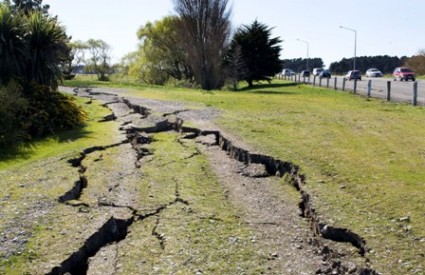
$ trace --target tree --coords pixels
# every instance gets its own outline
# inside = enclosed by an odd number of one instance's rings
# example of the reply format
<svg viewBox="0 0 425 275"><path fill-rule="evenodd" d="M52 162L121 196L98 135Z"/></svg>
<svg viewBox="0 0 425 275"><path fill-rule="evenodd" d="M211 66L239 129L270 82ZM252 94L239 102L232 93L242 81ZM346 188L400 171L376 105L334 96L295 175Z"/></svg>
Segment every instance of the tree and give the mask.
<svg viewBox="0 0 425 275"><path fill-rule="evenodd" d="M0 5L0 46L0 83L6 84L13 78L17 79L23 84L32 82L56 88L62 77L60 68L60 64L68 58L69 54L69 49L67 45L69 40L63 27L57 22L57 19L42 14L38 10L27 15L20 13L15 13L6 5Z"/></svg>
<svg viewBox="0 0 425 275"><path fill-rule="evenodd" d="M223 84L223 74L221 68L221 61L225 52L230 34L230 16L231 12L228 8L228 0L174 0L175 9L180 17L179 29L182 41L185 43L184 46L188 54L190 65L196 81L201 85L202 89L208 90L220 88Z"/></svg>
<svg viewBox="0 0 425 275"><path fill-rule="evenodd" d="M303 58L298 58L294 59L284 59L283 61L284 67L292 70L296 72L300 72L301 70L305 70L307 61L307 59ZM323 68L324 64L322 59L320 58L310 58L309 57L308 62L309 63L311 68Z"/></svg>
<svg viewBox="0 0 425 275"><path fill-rule="evenodd" d="M39 84L49 86L55 89L62 78L61 64L69 59L70 49L68 46L69 38L66 34L64 27L58 24L57 19L43 15L39 12L33 12L28 17L27 27L28 34L26 37L27 50L29 59L28 60L29 63L26 67L26 76L28 80L34 81Z"/></svg>
<svg viewBox="0 0 425 275"><path fill-rule="evenodd" d="M225 75L227 79L229 79L232 84L233 90L237 90L239 81L244 79L248 75L249 71L243 57L242 51L240 46L236 45L235 47L230 48L228 52L223 61L223 65L225 69Z"/></svg>
<svg viewBox="0 0 425 275"><path fill-rule="evenodd" d="M253 81L264 80L270 81L272 76L282 71L283 67L283 62L279 58L281 47L279 44L281 41L279 37L271 38L271 33L272 29L261 23L256 20L250 25L244 25L237 30L232 40L229 52L231 55L236 52L237 47L240 47L241 52L247 71L241 80L246 80L251 88L253 85Z"/></svg>
<svg viewBox="0 0 425 275"><path fill-rule="evenodd" d="M109 44L102 40L89 39L86 43L87 45L87 49L89 53L89 57L86 61L86 70L97 74L98 80L103 81L109 81L109 75L113 72L110 63L110 52L111 48Z"/></svg>
<svg viewBox="0 0 425 275"><path fill-rule="evenodd" d="M139 28L137 35L141 42L140 44L139 53L132 56L137 61L133 64L137 67L138 72L138 76L148 83L153 84L164 84L170 77L180 81L182 80L191 82L193 78L193 74L188 61L188 55L177 29L180 19L175 16L169 16L153 23L149 22L143 26Z"/></svg>
<svg viewBox="0 0 425 275"><path fill-rule="evenodd" d="M62 77L60 66L64 61L68 59L70 50L67 44L69 40L63 27L58 23L57 18L53 18L37 10L25 13L18 9L12 9L9 3L0 2L0 103L0 147L4 147L22 140L28 140L33 137L42 137L46 135L69 129L81 124L85 118L85 114L70 97L60 94L56 89Z"/></svg>
<svg viewBox="0 0 425 275"><path fill-rule="evenodd" d="M68 43L68 47L70 48L70 53L69 58L66 59L61 65L62 72L64 77L64 79L73 79L78 70L82 67L85 61L85 52L87 48L87 46L84 42L80 41L74 41L76 42L72 42Z"/></svg>
<svg viewBox="0 0 425 275"><path fill-rule="evenodd" d="M48 4L44 5L42 4L43 0L13 0L13 4L10 3L10 1L6 1L12 8L13 10L18 11L22 11L27 15L35 11L38 11L45 15L47 15L50 7Z"/></svg>
<svg viewBox="0 0 425 275"><path fill-rule="evenodd" d="M26 47L24 39L25 35L25 31L23 27L22 17L14 16L9 6L0 4L0 61L0 84L6 85L13 77L21 78L24 74L26 61L28 57L28 53L26 53Z"/></svg>
<svg viewBox="0 0 425 275"><path fill-rule="evenodd" d="M383 72L384 74L388 74L393 72L394 68L401 66L406 62L407 58L406 56L401 57L384 55L385 56L361 56L356 58L356 69L357 69L363 72L370 68L376 68ZM352 58L346 59L348 58L344 58L340 61L331 63L330 69L333 73L340 74L345 73L352 69L353 60Z"/></svg>
<svg viewBox="0 0 425 275"><path fill-rule="evenodd" d="M417 74L421 75L425 75L425 49L421 49L416 55L409 58L405 61L406 66L411 67Z"/></svg>

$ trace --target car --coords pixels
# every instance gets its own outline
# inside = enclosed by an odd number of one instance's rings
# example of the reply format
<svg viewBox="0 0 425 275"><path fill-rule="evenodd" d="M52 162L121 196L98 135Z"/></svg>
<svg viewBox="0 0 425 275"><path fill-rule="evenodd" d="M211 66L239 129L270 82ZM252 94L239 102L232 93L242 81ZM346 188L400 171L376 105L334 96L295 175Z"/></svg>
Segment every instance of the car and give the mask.
<svg viewBox="0 0 425 275"><path fill-rule="evenodd" d="M361 80L361 74L359 70L351 70L345 75L345 79L350 81L351 80Z"/></svg>
<svg viewBox="0 0 425 275"><path fill-rule="evenodd" d="M319 77L320 79L325 78L331 78L331 74L329 70L323 70L319 73Z"/></svg>
<svg viewBox="0 0 425 275"><path fill-rule="evenodd" d="M365 74L366 74L367 77L383 77L383 73L379 70L375 68L371 68L367 70Z"/></svg>
<svg viewBox="0 0 425 275"><path fill-rule="evenodd" d="M416 77L416 75L414 71L407 67L397 67L393 72L393 78L395 82L398 78L398 80L403 81L403 80L407 81L410 79L413 81L415 81Z"/></svg>
<svg viewBox="0 0 425 275"><path fill-rule="evenodd" d="M323 70L322 68L314 68L312 73L313 73L314 76L319 76L320 72L324 71Z"/></svg>
<svg viewBox="0 0 425 275"><path fill-rule="evenodd" d="M310 77L310 71L308 70L302 70L300 73L300 77Z"/></svg>
<svg viewBox="0 0 425 275"><path fill-rule="evenodd" d="M283 69L282 71L282 75L285 76L291 76L295 75L295 72L293 70L289 69Z"/></svg>

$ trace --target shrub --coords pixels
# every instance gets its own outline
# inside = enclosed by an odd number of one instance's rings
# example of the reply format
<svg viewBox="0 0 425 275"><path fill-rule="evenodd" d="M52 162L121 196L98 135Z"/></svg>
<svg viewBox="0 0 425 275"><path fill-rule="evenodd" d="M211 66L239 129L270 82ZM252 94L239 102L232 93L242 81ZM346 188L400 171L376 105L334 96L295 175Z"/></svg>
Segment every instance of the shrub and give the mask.
<svg viewBox="0 0 425 275"><path fill-rule="evenodd" d="M52 90L47 86L33 84L27 89L31 89L31 96L29 99L29 106L24 115L28 125L27 132L32 137L43 137L52 134L71 129L83 124L87 114L76 104L75 99L71 97Z"/></svg>
<svg viewBox="0 0 425 275"><path fill-rule="evenodd" d="M25 129L25 122L19 119L22 113L26 112L28 105L28 101L22 96L20 87L14 83L12 83L7 86L0 86L0 148L9 146L15 144L28 138Z"/></svg>

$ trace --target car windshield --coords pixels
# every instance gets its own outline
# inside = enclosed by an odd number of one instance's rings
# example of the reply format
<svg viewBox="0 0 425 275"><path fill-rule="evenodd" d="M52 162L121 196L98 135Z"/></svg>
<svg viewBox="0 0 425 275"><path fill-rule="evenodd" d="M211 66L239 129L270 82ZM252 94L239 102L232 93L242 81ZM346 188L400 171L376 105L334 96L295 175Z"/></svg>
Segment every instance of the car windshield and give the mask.
<svg viewBox="0 0 425 275"><path fill-rule="evenodd" d="M402 70L401 68L401 72L413 72L408 68L403 68Z"/></svg>

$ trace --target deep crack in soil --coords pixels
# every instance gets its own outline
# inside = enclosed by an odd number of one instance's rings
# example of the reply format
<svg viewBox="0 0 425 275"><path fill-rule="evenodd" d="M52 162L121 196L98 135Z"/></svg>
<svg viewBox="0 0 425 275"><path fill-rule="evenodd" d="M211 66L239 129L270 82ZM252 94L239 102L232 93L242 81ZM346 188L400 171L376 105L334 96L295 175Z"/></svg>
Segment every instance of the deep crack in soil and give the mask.
<svg viewBox="0 0 425 275"><path fill-rule="evenodd" d="M142 168L141 160L147 156L156 155L144 146L154 142L148 134L171 131L183 134L178 141L184 147L182 139L197 139L201 147L200 151L194 152L185 158L192 158L199 154L204 154L210 157L213 166L219 179L229 191L228 199L245 212L241 214L241 219L255 230L260 240L252 239L253 244L258 241L260 249L266 249L268 240L275 248L275 252L267 251L270 273L277 272L273 268L279 270L277 273L299 274L302 264L313 270L318 274L379 274L369 267L369 261L366 255L367 250L365 239L348 229L335 227L323 222L314 208L311 197L304 188L306 181L305 175L300 174L300 168L291 162L283 161L270 156L251 152L236 145L219 130L203 130L193 127L184 127L182 119L177 116L183 112L187 115L188 109L170 111L155 118L151 118L152 111L135 100L104 92L97 92L87 89L82 92L74 90L77 95L104 101L107 108L124 103L134 114L139 115L140 121L136 123L130 113L112 114L105 118L105 122L125 117L120 130L125 131L127 140L107 146L94 146L83 151L78 158L69 160L70 165L79 169L80 178L72 189L58 199L62 203L72 200L79 200L82 192L90 185L90 181L84 176L87 169L82 163L88 154L106 150L129 143L136 153L135 168ZM175 204L189 206L190 202L181 197L176 180L174 199L147 212L131 205L121 206L113 202L100 201L98 206L103 207L127 208L130 212L129 217L125 219L110 217L99 230L89 237L81 248L47 274L87 274L89 267L89 259L94 256L103 248L124 240L132 225L154 216L156 220L150 234L157 239L162 250L166 247L166 238L159 231L161 220L161 213ZM280 199L276 179L286 177L302 198L298 205L302 217L308 221L310 232L305 227L296 212L297 205L292 205L290 212L285 208L288 203ZM332 244L324 240L349 243L357 249L362 262L351 261L349 254L331 249ZM288 237L283 237L287 233L292 239L288 245ZM238 238L231 238L230 242L238 242ZM223 151L229 158L223 159ZM226 183L229 179L237 182ZM321 256L322 262L317 265ZM174 116L174 120L167 119ZM147 124L142 120L149 120ZM273 180L270 176L277 176Z"/></svg>

